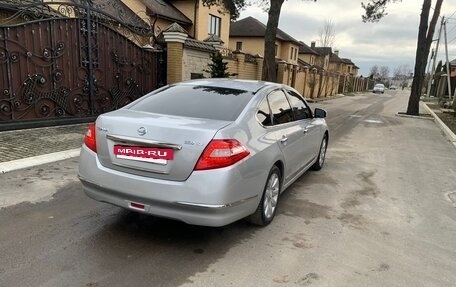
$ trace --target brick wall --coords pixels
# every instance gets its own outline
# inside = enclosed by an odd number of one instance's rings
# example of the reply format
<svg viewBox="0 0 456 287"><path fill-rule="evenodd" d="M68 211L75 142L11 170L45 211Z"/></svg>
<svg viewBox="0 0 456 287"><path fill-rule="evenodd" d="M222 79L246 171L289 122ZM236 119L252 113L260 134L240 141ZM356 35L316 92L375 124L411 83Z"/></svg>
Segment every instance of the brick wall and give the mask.
<svg viewBox="0 0 456 287"><path fill-rule="evenodd" d="M254 80L261 80L262 69L263 65L263 59L260 57L255 57L247 55L241 52L234 52L231 56L224 59L228 64L228 69L229 73L236 74L233 78Z"/></svg>
<svg viewBox="0 0 456 287"><path fill-rule="evenodd" d="M167 44L167 80L168 84L179 82L182 80L182 73L183 43L178 43L171 42Z"/></svg>

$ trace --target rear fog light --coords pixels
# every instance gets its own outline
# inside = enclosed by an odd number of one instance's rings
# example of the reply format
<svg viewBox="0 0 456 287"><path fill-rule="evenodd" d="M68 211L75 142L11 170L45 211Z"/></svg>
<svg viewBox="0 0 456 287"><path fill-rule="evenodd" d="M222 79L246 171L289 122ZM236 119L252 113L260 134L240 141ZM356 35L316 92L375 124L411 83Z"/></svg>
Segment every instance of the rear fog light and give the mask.
<svg viewBox="0 0 456 287"><path fill-rule="evenodd" d="M145 205L139 203L131 202L130 203L130 207L136 209L145 210Z"/></svg>

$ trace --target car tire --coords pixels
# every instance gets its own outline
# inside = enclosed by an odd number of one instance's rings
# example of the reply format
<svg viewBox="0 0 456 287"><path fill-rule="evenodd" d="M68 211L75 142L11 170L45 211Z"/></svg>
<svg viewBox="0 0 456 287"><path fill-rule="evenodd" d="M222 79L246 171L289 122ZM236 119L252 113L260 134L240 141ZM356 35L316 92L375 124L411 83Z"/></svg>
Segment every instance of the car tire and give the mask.
<svg viewBox="0 0 456 287"><path fill-rule="evenodd" d="M281 173L278 167L274 165L270 171L263 192L262 197L256 210L253 214L247 217L246 220L253 224L264 227L271 223L274 217L276 212L281 190Z"/></svg>
<svg viewBox="0 0 456 287"><path fill-rule="evenodd" d="M328 140L327 135L325 135L322 140L320 147L318 156L316 161L311 168L316 171L321 170L324 164L326 157L326 153Z"/></svg>

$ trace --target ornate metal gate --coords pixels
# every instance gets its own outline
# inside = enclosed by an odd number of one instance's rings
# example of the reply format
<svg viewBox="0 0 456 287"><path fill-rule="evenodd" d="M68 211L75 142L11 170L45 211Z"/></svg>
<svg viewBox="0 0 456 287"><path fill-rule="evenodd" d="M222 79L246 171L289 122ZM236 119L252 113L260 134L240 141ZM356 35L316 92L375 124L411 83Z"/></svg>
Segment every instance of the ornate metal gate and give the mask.
<svg viewBox="0 0 456 287"><path fill-rule="evenodd" d="M140 45L150 42L154 27L133 13L119 0L82 0L78 2L53 2L42 0L0 0L0 130L86 121L95 117L101 113L116 109L165 84L166 72L165 54L149 45L145 48Z"/></svg>

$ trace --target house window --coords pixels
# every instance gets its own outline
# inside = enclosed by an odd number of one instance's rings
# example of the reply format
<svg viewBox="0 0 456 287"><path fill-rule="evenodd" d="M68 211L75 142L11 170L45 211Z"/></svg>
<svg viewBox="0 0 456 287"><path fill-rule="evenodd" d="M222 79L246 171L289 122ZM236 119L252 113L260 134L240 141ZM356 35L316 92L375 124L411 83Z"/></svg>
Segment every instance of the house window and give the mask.
<svg viewBox="0 0 456 287"><path fill-rule="evenodd" d="M294 53L294 60L297 60L297 54L298 50L299 49L295 48Z"/></svg>
<svg viewBox="0 0 456 287"><path fill-rule="evenodd" d="M278 50L278 46L279 45L275 44L275 55L277 58Z"/></svg>
<svg viewBox="0 0 456 287"><path fill-rule="evenodd" d="M238 51L242 51L242 42L238 42L240 41L236 42L236 50Z"/></svg>
<svg viewBox="0 0 456 287"><path fill-rule="evenodd" d="M209 34L212 35L216 35L220 37L221 23L221 18L216 16L210 15L209 16Z"/></svg>

